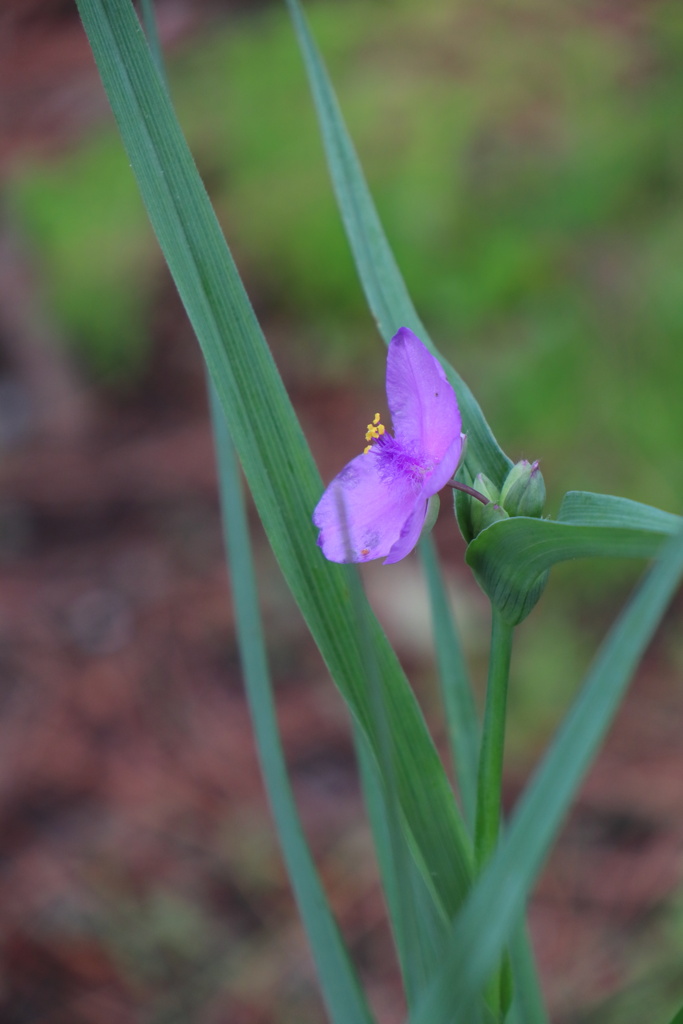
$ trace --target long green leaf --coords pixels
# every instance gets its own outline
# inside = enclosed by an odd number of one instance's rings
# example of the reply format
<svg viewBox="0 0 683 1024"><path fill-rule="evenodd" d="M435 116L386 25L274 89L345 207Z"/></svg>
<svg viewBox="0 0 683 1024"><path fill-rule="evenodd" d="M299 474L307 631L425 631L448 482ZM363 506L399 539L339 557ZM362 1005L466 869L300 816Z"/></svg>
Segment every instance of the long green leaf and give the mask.
<svg viewBox="0 0 683 1024"><path fill-rule="evenodd" d="M618 708L633 673L683 576L683 530L667 542L657 561L615 624L596 658L577 699L521 799L503 841L457 917L444 954L438 977L410 1018L411 1024L452 1024L453 1020L466 1020L469 1007L475 1004L481 989L498 960L572 800Z"/></svg>
<svg viewBox="0 0 683 1024"><path fill-rule="evenodd" d="M683 1024L683 1008L681 1008L675 1015L669 1024Z"/></svg>
<svg viewBox="0 0 683 1024"><path fill-rule="evenodd" d="M356 726L355 737L366 804L373 831L379 863L409 1007L413 1006L433 973L438 939L445 937L447 921L445 917L439 918L437 909L418 872L401 825L398 798L397 769L389 726L389 715L367 614L367 606L358 567L348 564L345 568L356 619L356 630L359 637L374 728L378 740L375 760L370 755L365 735ZM346 508L340 499L340 515L346 526Z"/></svg>
<svg viewBox="0 0 683 1024"><path fill-rule="evenodd" d="M509 1013L509 1024L548 1024L548 1018L539 984L534 956L529 937L526 922L522 920L514 930L508 947L514 982L512 1003Z"/></svg>
<svg viewBox="0 0 683 1024"><path fill-rule="evenodd" d="M387 344L400 326L404 325L415 331L441 361L458 398L468 439L467 460L473 475L482 470L501 486L512 463L499 447L470 389L446 360L438 353L414 307L383 230L359 161L346 127L322 59L309 30L298 0L286 0L302 52L317 113L331 177L345 228L368 303Z"/></svg>
<svg viewBox="0 0 683 1024"><path fill-rule="evenodd" d="M78 7L149 216L202 349L254 499L282 571L332 674L376 755L377 745L349 591L342 567L327 563L316 546L310 515L321 491L321 482L294 412L255 317L171 107L168 95L155 71L130 0L77 0ZM419 709L395 655L368 608L395 749L399 801L412 848L432 894L447 915L454 915L470 883L472 852L449 785Z"/></svg>
<svg viewBox="0 0 683 1024"><path fill-rule="evenodd" d="M557 520L568 524L642 530L663 534L674 535L683 523L683 517L626 498L580 491L570 491L565 494Z"/></svg>
<svg viewBox="0 0 683 1024"><path fill-rule="evenodd" d="M375 760L368 751L367 741L359 729L355 731L356 748L366 809L370 821L386 904L409 1006L414 1005L416 998L424 989L438 962L439 952L446 938L448 922L441 916L407 847L401 846L401 838L393 818L391 803L384 791Z"/></svg>
<svg viewBox="0 0 683 1024"><path fill-rule="evenodd" d="M426 535L420 542L420 549L429 595L440 686L445 711L451 750L466 821L473 832L475 815L480 733L481 729L466 665L451 611L447 594L432 538Z"/></svg>
<svg viewBox="0 0 683 1024"><path fill-rule="evenodd" d="M219 477L223 526L236 614L237 632L246 688L263 776L288 871L319 975L323 997L331 1019L338 1024L372 1024L372 1016L330 909L302 829L289 781L279 733L265 648L247 523L236 456L218 400L212 390L212 413Z"/></svg>
<svg viewBox="0 0 683 1024"><path fill-rule="evenodd" d="M286 865L320 979L322 994L331 1019L338 1024L373 1024L373 1018L331 911L303 832L289 780L276 715L259 606L248 523L245 510L238 462L217 394L209 381L209 400L216 456L223 530L236 615L237 634L248 699L262 772ZM166 73L152 0L142 0L143 22L151 54L160 77L166 83Z"/></svg>
<svg viewBox="0 0 683 1024"><path fill-rule="evenodd" d="M165 65L154 6L154 0L140 0L140 8L141 18L150 53L159 76L166 86L168 85Z"/></svg>
<svg viewBox="0 0 683 1024"><path fill-rule="evenodd" d="M563 507L564 522L517 517L493 524L477 536L467 547L466 559L483 589L508 622L514 625L522 621L535 605L545 584L548 570L557 562L582 557L612 557L649 558L656 554L664 542L680 527L681 518L622 499L582 495L576 491ZM584 500L592 497L601 498L600 503ZM598 510L601 506L605 512L601 515Z"/></svg>

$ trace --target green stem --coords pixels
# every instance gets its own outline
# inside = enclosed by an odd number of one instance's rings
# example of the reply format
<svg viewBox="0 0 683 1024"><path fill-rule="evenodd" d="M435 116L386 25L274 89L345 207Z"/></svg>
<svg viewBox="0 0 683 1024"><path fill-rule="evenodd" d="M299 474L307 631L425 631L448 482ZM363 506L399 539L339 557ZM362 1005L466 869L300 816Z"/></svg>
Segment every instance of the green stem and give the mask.
<svg viewBox="0 0 683 1024"><path fill-rule="evenodd" d="M481 873L497 845L501 815L502 775L505 734L507 694L513 634L514 628L504 621L497 609L493 606L490 659L477 785L477 805L475 827L475 862L477 874ZM502 964L487 988L487 1002L496 1020L500 1019L502 1005L505 1001L503 995L506 967Z"/></svg>
<svg viewBox="0 0 683 1024"><path fill-rule="evenodd" d="M513 628L504 621L497 609L492 608L492 626L491 649L482 739L479 762L475 840L475 859L478 873L482 870L497 844L501 810L502 775L507 693L513 633Z"/></svg>

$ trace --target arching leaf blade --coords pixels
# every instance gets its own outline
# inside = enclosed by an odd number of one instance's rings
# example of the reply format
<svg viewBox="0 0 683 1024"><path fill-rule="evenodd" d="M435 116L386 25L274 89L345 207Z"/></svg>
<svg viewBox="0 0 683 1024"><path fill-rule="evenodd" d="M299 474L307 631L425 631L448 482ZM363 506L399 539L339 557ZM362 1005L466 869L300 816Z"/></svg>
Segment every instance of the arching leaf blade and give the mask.
<svg viewBox="0 0 683 1024"><path fill-rule="evenodd" d="M387 344L400 326L412 329L441 361L458 398L468 439L467 460L473 474L482 471L501 486L512 464L497 443L483 414L470 389L449 363L440 355L415 309L381 223L354 146L347 129L323 61L310 32L299 0L286 0L301 49L317 114L331 178L344 225L367 301Z"/></svg>
<svg viewBox="0 0 683 1024"><path fill-rule="evenodd" d="M509 623L515 625L522 621L534 607L545 585L549 569L558 562L584 557L652 558L657 553L668 536L677 517L671 517L673 522L660 522L659 530L617 526L599 526L520 517L515 517L492 525L480 533L467 548L466 558L482 588Z"/></svg>
<svg viewBox="0 0 683 1024"><path fill-rule="evenodd" d="M596 526L645 530L666 534L674 534L680 527L683 522L682 517L642 503L620 497L580 491L569 491L564 495L557 521L577 525Z"/></svg>
<svg viewBox="0 0 683 1024"><path fill-rule="evenodd" d="M335 680L374 751L378 748L364 680L363 661L344 572L321 557L310 518L322 487L313 459L248 299L172 109L169 97L155 70L130 0L78 0L78 7L149 216L205 356L232 437L265 529L284 575ZM416 860L443 914L453 916L471 881L470 845L449 784L419 708L396 657L376 620L368 609L396 751L400 808Z"/></svg>

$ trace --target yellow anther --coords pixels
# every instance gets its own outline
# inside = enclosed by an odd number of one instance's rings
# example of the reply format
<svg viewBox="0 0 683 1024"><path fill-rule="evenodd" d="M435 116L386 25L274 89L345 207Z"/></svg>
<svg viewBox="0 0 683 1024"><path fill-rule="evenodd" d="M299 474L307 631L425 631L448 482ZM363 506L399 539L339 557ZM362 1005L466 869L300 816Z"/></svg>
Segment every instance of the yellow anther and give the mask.
<svg viewBox="0 0 683 1024"><path fill-rule="evenodd" d="M366 454L371 451L372 447L371 443L370 445L365 446L363 453Z"/></svg>
<svg viewBox="0 0 683 1024"><path fill-rule="evenodd" d="M385 428L380 421L380 414L379 412L375 414L371 423L367 424L367 430L365 435L365 439L371 442L385 433ZM370 445L364 449L364 453L367 453L373 445Z"/></svg>

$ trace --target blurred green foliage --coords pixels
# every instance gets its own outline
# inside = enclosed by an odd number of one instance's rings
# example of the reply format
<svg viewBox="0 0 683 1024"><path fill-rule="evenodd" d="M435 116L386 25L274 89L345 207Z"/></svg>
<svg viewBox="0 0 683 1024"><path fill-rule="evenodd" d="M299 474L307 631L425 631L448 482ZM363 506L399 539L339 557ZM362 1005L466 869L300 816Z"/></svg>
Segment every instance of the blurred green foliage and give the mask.
<svg viewBox="0 0 683 1024"><path fill-rule="evenodd" d="M113 384L131 380L144 367L148 352L149 333L147 323L153 269L155 262L152 232L118 137L112 132L101 133L55 163L35 166L9 185L9 202L31 244L44 280L47 303L75 348L98 379Z"/></svg>
<svg viewBox="0 0 683 1024"><path fill-rule="evenodd" d="M573 486L621 493L677 510L683 488L683 463L677 446L683 433L682 377L683 147L678 118L683 98L683 9L674 2L656 2L621 14L595 5L542 0L436 2L426 7L404 0L396 3L310 3L308 9L389 234L419 309L474 390L510 455L542 456L551 493ZM274 6L194 42L171 66L171 85L180 116L256 305L264 317L287 318L299 346L324 337L307 365L356 373L368 337L367 316L330 189L299 55L283 8ZM88 142L57 165L28 172L12 184L13 199L46 269L52 304L99 374L133 373L144 360L145 318L153 250L134 186L113 133Z"/></svg>

